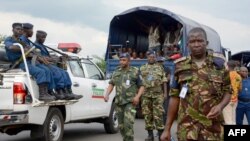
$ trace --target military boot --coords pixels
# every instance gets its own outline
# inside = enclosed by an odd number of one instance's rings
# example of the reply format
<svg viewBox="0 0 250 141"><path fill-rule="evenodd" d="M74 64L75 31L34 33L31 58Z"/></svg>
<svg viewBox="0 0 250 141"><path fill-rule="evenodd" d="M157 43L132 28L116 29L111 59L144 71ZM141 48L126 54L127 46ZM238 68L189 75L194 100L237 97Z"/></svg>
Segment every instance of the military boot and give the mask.
<svg viewBox="0 0 250 141"><path fill-rule="evenodd" d="M39 89L39 100L47 102L55 100L55 97L48 94L48 87L46 83L43 83L38 85Z"/></svg>
<svg viewBox="0 0 250 141"><path fill-rule="evenodd" d="M64 89L67 96L68 97L72 99L76 99L77 100L83 97L82 95L78 95L74 94L73 93L71 88L66 88Z"/></svg>
<svg viewBox="0 0 250 141"><path fill-rule="evenodd" d="M67 99L66 98L65 94L63 90L64 89L56 89L56 95L55 95L58 99L63 100Z"/></svg>
<svg viewBox="0 0 250 141"><path fill-rule="evenodd" d="M148 137L144 140L147 141L154 141L154 137L153 130L148 130Z"/></svg>
<svg viewBox="0 0 250 141"><path fill-rule="evenodd" d="M58 98L55 92L53 91L55 90L48 90L48 94L55 97L55 100L59 100L59 96Z"/></svg>
<svg viewBox="0 0 250 141"><path fill-rule="evenodd" d="M158 135L159 141L160 141L161 136L163 132L163 130L158 130Z"/></svg>

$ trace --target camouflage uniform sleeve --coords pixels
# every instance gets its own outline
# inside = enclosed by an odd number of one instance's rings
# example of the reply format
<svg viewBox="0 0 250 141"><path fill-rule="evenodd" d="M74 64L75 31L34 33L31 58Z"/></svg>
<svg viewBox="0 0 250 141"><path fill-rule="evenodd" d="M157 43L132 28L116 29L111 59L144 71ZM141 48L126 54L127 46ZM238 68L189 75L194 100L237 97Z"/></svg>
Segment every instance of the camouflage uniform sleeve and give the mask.
<svg viewBox="0 0 250 141"><path fill-rule="evenodd" d="M111 78L109 82L109 84L115 85L114 76L116 72L114 71Z"/></svg>
<svg viewBox="0 0 250 141"><path fill-rule="evenodd" d="M162 77L163 75L162 79L162 83L167 82L167 77L165 71L163 67L161 67L162 73Z"/></svg>
<svg viewBox="0 0 250 141"><path fill-rule="evenodd" d="M227 68L226 61L223 55L218 53L213 53L213 62L217 68L218 69L223 69L224 73L223 71L223 82L222 93L224 94L229 93L227 94L232 94L232 90L230 78L230 74L228 69Z"/></svg>
<svg viewBox="0 0 250 141"><path fill-rule="evenodd" d="M174 77L171 78L170 83L170 89L169 96L172 96L179 97L180 90L179 87L180 87L178 83L178 76L176 72L176 71L175 69Z"/></svg>
<svg viewBox="0 0 250 141"><path fill-rule="evenodd" d="M225 70L224 73L223 82L223 86L222 90L223 94L229 93L227 94L232 94L232 91L230 79L230 75L228 70Z"/></svg>

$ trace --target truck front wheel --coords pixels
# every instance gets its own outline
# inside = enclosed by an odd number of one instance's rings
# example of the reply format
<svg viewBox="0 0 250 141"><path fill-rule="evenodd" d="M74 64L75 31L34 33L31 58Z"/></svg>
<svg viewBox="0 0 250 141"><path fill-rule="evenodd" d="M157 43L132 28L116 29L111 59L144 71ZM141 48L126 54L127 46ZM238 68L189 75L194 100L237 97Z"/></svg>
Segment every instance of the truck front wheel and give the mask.
<svg viewBox="0 0 250 141"><path fill-rule="evenodd" d="M47 117L43 126L44 126L44 137L43 137L45 141L61 141L63 136L64 128L64 120L61 111L57 108L51 108L48 113Z"/></svg>
<svg viewBox="0 0 250 141"><path fill-rule="evenodd" d="M118 125L118 121L117 116L115 110L115 104L113 103L111 107L111 109L109 117L105 120L104 125L105 131L110 134L112 134L117 133L119 129Z"/></svg>

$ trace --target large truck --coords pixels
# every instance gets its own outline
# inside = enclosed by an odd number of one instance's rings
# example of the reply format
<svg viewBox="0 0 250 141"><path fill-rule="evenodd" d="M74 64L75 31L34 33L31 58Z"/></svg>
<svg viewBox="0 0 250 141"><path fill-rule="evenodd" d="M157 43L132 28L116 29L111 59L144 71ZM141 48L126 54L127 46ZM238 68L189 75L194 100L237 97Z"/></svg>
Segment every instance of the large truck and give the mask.
<svg viewBox="0 0 250 141"><path fill-rule="evenodd" d="M155 23L156 24L160 23L165 31L167 33L171 25L175 25L179 24L183 27L180 34L181 36L178 45L181 56L186 56L190 53L187 47L187 35L190 30L195 27L202 27L206 31L208 40L209 41L208 48L216 52L225 54L225 49L221 46L221 42L220 37L217 32L213 29L207 26L172 12L162 8L147 6L142 6L140 7L136 7L123 12L113 17L110 23L109 31L108 42L105 59L106 59L106 76L110 77L115 68L119 65L119 61L117 57L116 58L112 56L114 54L114 50L120 50L116 48L131 48L138 53L141 52L145 53L148 49L149 42L148 41L148 34L145 30L141 30L142 24L145 26L149 26ZM134 60L131 60L131 65L139 67L148 61L145 59L138 59ZM170 69L172 74L174 71L174 65L173 60L167 59L164 64Z"/></svg>

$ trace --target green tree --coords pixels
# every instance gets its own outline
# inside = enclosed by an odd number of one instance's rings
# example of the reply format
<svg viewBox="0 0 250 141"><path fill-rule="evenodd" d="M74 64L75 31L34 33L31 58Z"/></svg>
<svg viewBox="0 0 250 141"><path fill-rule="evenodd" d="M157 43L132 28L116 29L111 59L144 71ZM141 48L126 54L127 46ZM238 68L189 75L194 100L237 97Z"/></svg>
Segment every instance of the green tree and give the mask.
<svg viewBox="0 0 250 141"><path fill-rule="evenodd" d="M8 37L5 35L0 34L0 43L1 43Z"/></svg>
<svg viewBox="0 0 250 141"><path fill-rule="evenodd" d="M95 62L98 67L104 72L106 71L106 64L105 59L99 56L95 55L93 55L93 57L96 61Z"/></svg>
<svg viewBox="0 0 250 141"><path fill-rule="evenodd" d="M0 34L0 48L4 48L4 43L3 45L4 40L8 37L5 35L4 35Z"/></svg>

